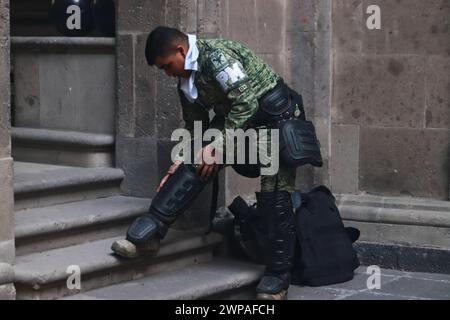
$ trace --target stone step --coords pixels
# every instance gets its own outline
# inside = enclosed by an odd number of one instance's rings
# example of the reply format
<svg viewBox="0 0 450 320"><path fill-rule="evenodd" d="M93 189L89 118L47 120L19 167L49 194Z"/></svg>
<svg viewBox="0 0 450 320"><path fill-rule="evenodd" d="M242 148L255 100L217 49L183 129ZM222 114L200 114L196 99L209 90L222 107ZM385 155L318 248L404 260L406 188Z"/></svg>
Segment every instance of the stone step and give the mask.
<svg viewBox="0 0 450 320"><path fill-rule="evenodd" d="M210 261L212 257L212 249L222 241L220 234L212 233L205 235L203 231L180 231L171 229L162 243L160 251L154 256L136 259L122 259L112 254L110 248L113 241L121 238L117 237L105 239L64 248L55 249L40 253L35 253L18 257L16 261L15 272L15 283L18 299L54 299L113 284L140 278L147 275L179 269L193 263ZM81 289L69 289L68 282L71 272L70 266L79 267L81 278Z"/></svg>
<svg viewBox="0 0 450 320"><path fill-rule="evenodd" d="M352 205L372 207L381 208L404 209L434 211L438 211L450 213L450 202L426 198L410 197L393 197L364 194L357 195L349 194L337 194L336 198L339 205Z"/></svg>
<svg viewBox="0 0 450 320"><path fill-rule="evenodd" d="M116 236L124 235L129 225L135 217L147 212L151 199L138 198L121 196L115 196L106 198L94 199L38 208L20 210L15 213L16 225L15 232L16 256L79 244L86 242Z"/></svg>
<svg viewBox="0 0 450 320"><path fill-rule="evenodd" d="M12 149L12 157L17 161L53 164L86 167L110 167L114 166L114 152L115 140L113 135L103 134L86 133L69 131L15 127L11 129Z"/></svg>
<svg viewBox="0 0 450 320"><path fill-rule="evenodd" d="M120 184L124 177L123 171L119 169L109 168L86 168L33 163L25 162L14 162L14 184L15 210L29 208L42 207L51 205L118 195L120 191Z"/></svg>
<svg viewBox="0 0 450 320"><path fill-rule="evenodd" d="M388 268L397 268L410 271L450 273L450 202L430 199L423 199L407 197L391 197L364 194L360 195L336 195L337 201L340 212L346 226L358 228L362 234L356 246L362 263L379 265Z"/></svg>
<svg viewBox="0 0 450 320"><path fill-rule="evenodd" d="M65 298L63 299L78 300L181 300L239 298L244 299L255 299L255 293L254 288L264 272L264 266L222 258L215 258L213 261L199 264L194 264L179 270L157 274L137 280L129 281L106 287L89 291L76 295Z"/></svg>
<svg viewBox="0 0 450 320"><path fill-rule="evenodd" d="M424 247L445 248L450 249L450 211L443 210L447 204L443 201L425 200L413 203L408 199L380 199L379 204L376 206L376 199L368 201L366 197L358 200L355 196L351 201L339 199L338 204L340 213L347 225L359 228L361 231L361 240L374 243L407 245Z"/></svg>

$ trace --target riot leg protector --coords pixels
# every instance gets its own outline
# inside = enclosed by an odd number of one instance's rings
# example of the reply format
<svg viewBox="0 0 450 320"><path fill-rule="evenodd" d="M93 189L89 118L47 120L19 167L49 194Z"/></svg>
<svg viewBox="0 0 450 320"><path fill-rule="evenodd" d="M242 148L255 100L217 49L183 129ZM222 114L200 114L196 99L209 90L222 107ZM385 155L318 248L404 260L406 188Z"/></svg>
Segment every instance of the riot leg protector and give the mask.
<svg viewBox="0 0 450 320"><path fill-rule="evenodd" d="M268 244L266 260L266 269L263 277L257 287L257 299L271 300L286 299L288 289L290 282L295 246L294 214L291 199L290 193L286 191L277 191L273 192L266 192L256 193L258 210L263 216L266 222L268 233Z"/></svg>
<svg viewBox="0 0 450 320"><path fill-rule="evenodd" d="M156 236L163 240L169 227L176 219L181 212L186 209L201 191L206 184L200 178L194 165L181 164L172 176L168 180L152 201L148 213L136 218L127 231L127 240L137 245L146 243L151 239Z"/></svg>

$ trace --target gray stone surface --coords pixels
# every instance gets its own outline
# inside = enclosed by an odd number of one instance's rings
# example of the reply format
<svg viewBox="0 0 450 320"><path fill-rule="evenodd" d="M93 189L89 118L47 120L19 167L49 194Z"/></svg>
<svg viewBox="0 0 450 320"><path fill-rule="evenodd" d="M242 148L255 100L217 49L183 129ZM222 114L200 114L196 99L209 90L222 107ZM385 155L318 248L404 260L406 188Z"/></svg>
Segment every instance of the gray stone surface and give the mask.
<svg viewBox="0 0 450 320"><path fill-rule="evenodd" d="M447 228L450 228L450 216L448 212L431 210L416 208L395 208L364 206L363 204L359 205L346 205L338 204L338 205L342 218L355 221L362 221L404 225L423 226Z"/></svg>
<svg viewBox="0 0 450 320"><path fill-rule="evenodd" d="M117 100L116 123L116 132L119 137L134 137L136 117L134 91L135 86L134 65L134 42L133 35L119 33L117 36L116 61L117 83ZM120 148L117 153L121 153Z"/></svg>
<svg viewBox="0 0 450 320"><path fill-rule="evenodd" d="M12 284L0 285L0 300L15 300L16 296L16 291L14 285L11 283Z"/></svg>
<svg viewBox="0 0 450 320"><path fill-rule="evenodd" d="M450 202L416 197L404 197L381 196L362 193L357 195L345 194L335 194L339 205L352 205L384 208L405 209L419 211L426 211L424 212L434 211L436 216L442 213L447 214L450 210ZM420 219L424 216L418 212L419 217L415 217L415 219Z"/></svg>
<svg viewBox="0 0 450 320"><path fill-rule="evenodd" d="M9 75L10 71L10 65L9 58L10 52L9 43L9 39L0 37L0 74L5 75L0 78L0 92L2 92L2 97L0 101L0 111L2 115L0 119L0 158L7 157L10 155L11 150L11 146L10 135L9 133L11 124L10 123L11 120L10 115L10 78L6 75Z"/></svg>
<svg viewBox="0 0 450 320"><path fill-rule="evenodd" d="M409 295L420 298L446 300L450 300L450 282L446 281L434 280L426 280L410 278L405 278L401 278L388 284L383 285L380 291L397 295L402 296L407 296Z"/></svg>
<svg viewBox="0 0 450 320"><path fill-rule="evenodd" d="M14 83L15 97L15 124L19 126L58 129L97 133L112 133L114 128L115 72L115 60L113 47L102 49L89 45L74 48L66 43L66 47L56 50L47 50L43 44L31 54L29 49L20 47L14 48L15 79Z"/></svg>
<svg viewBox="0 0 450 320"><path fill-rule="evenodd" d="M213 1L209 0L197 0L196 7L196 14L194 15L191 11L187 16L192 16L195 20L195 28L199 37L206 38L219 38L227 28L227 24L228 16L227 12L228 5L228 1L226 0Z"/></svg>
<svg viewBox="0 0 450 320"><path fill-rule="evenodd" d="M0 241L4 241L9 240L14 238L14 233L11 227L14 223L13 204L14 206L13 191L13 180L12 176L13 170L13 164L11 158L4 158L0 160L0 190L2 190L0 197ZM0 254L0 261L2 261L2 258Z"/></svg>
<svg viewBox="0 0 450 320"><path fill-rule="evenodd" d="M315 65L314 61L315 49L314 45L315 33L303 32L293 32L286 35L286 55L287 61L286 72L289 84L302 95L306 114L310 116L314 115L314 108L315 104L314 95L314 81Z"/></svg>
<svg viewBox="0 0 450 320"><path fill-rule="evenodd" d="M11 264L15 263L14 262L15 256L15 244L14 239L10 239L12 240L1 241L0 244L0 258L2 263Z"/></svg>
<svg viewBox="0 0 450 320"><path fill-rule="evenodd" d="M6 0L0 0L0 73L2 76L0 80L0 115L0 190L2 190L0 196L0 300L15 299L15 289L12 283L13 279L13 273L11 265L14 263L15 254L14 241L14 213L13 208L14 204L13 185L12 178L13 170L11 154L11 145L10 130L11 124L10 97L11 93L10 82L10 17L9 13L10 1Z"/></svg>
<svg viewBox="0 0 450 320"><path fill-rule="evenodd" d="M16 281L23 283L36 284L40 285L52 282L66 278L66 268L70 265L79 265L85 274L105 269L138 262L138 259L121 259L111 253L110 246L115 240L121 238L111 238L66 248L60 248L47 251L44 253L35 253L28 255L18 257L16 261ZM217 234L211 234L207 236L196 234L171 230L164 243L157 255L157 257L167 256L205 245L209 243L214 244L221 239Z"/></svg>
<svg viewBox="0 0 450 320"><path fill-rule="evenodd" d="M154 138L150 137L132 138L121 138L119 137L116 143L117 157L117 161L116 166L122 169L125 173L125 177L121 187L124 194L142 197L152 197L155 193L159 182L157 146L157 143Z"/></svg>
<svg viewBox="0 0 450 320"><path fill-rule="evenodd" d="M426 128L450 128L450 58L443 56L433 56L428 57L427 65L426 82Z"/></svg>
<svg viewBox="0 0 450 320"><path fill-rule="evenodd" d="M285 0L260 1L256 1L255 7L256 11L256 31L255 35L257 39L257 53L265 53L278 54L283 50L285 38L284 30L285 31L284 19L285 15ZM242 29L240 33L244 33Z"/></svg>
<svg viewBox="0 0 450 320"><path fill-rule="evenodd" d="M98 48L115 48L115 38L111 37L63 37L59 36L55 37L49 36L41 37L43 36L14 36L10 38L14 47L29 50L38 50L44 48L59 49L63 48L68 49L66 48L84 47L88 46Z"/></svg>
<svg viewBox="0 0 450 320"><path fill-rule="evenodd" d="M134 110L136 118L135 121L135 137L151 136L155 135L158 123L156 120L156 116L158 112L158 106L160 102L158 101L156 96L157 88L157 80L156 76L158 71L155 67L151 67L147 64L144 53L147 34L140 34L134 39L135 43L134 55L135 73L135 82L134 93L135 101Z"/></svg>
<svg viewBox="0 0 450 320"><path fill-rule="evenodd" d="M444 300L449 300L450 284L448 280L448 276L444 274L426 274L432 276L434 279L422 279L423 274L388 270L389 269L381 269L381 277L380 288L369 289L367 285L368 281L372 283L368 278L372 275L365 272L368 267L360 267L356 272L354 278L349 282L333 285L329 285L317 288L292 286L289 290L289 299L292 300L388 300L419 300L423 299Z"/></svg>
<svg viewBox="0 0 450 320"><path fill-rule="evenodd" d="M396 245L381 244L359 241L355 245L361 264L366 265L378 265L384 268L403 270L418 272L449 273L450 250L443 248L420 247Z"/></svg>
<svg viewBox="0 0 450 320"><path fill-rule="evenodd" d="M352 53L360 53L362 45L363 23L362 25L363 9L363 4L362 0L342 0L340 1L332 1L333 8L332 13L333 17L332 21L333 33L333 49L337 54Z"/></svg>
<svg viewBox="0 0 450 320"><path fill-rule="evenodd" d="M115 197L103 198L63 204L41 208L28 209L16 211L16 240L18 239L37 236L45 234L62 232L78 228L89 225L99 225L116 220L123 219L145 213L148 209L151 199L117 196Z"/></svg>
<svg viewBox="0 0 450 320"><path fill-rule="evenodd" d="M328 117L320 116L308 116L308 120L313 122L315 129L316 135L319 141L320 145L321 155L323 159L328 160L330 157L330 145L329 141L330 133L330 122ZM326 171L326 166L319 169L325 171Z"/></svg>
<svg viewBox="0 0 450 320"><path fill-rule="evenodd" d="M450 228L446 227L434 227L415 225L394 224L390 223L357 221L348 221L347 225L358 228L361 232L360 240L376 243L394 245L392 244L397 244L409 246L440 248L450 248L450 238L449 236ZM361 210L360 213L365 214L366 210Z"/></svg>
<svg viewBox="0 0 450 320"><path fill-rule="evenodd" d="M17 298L34 299L52 299L76 293L67 289L66 282L68 275L66 271L68 266L73 265L80 266L82 291L105 286L119 282L139 278L145 275L160 272L164 270L168 271L185 266L196 261L206 261L210 258L211 248L221 242L221 237L213 233L207 236L202 233L188 232L182 232L171 230L165 239L159 252L155 255L137 259L120 259L111 253L110 246L117 237L88 243L70 247L51 250L18 257L16 263L16 283L19 293Z"/></svg>
<svg viewBox="0 0 450 320"><path fill-rule="evenodd" d="M331 132L331 183L332 191L336 193L356 193L358 189L359 156L358 152L359 148L359 126L349 125L332 125Z"/></svg>
<svg viewBox="0 0 450 320"><path fill-rule="evenodd" d="M191 33L195 33L197 30L197 22L199 15L198 10L199 12L200 2L198 1L183 0L179 0L180 16L178 23L179 28L184 32ZM210 18L213 19L213 17Z"/></svg>
<svg viewBox="0 0 450 320"><path fill-rule="evenodd" d="M1 0L0 3L0 38L5 37L9 37L10 31L10 19L9 8L10 8L9 4L10 0Z"/></svg>
<svg viewBox="0 0 450 320"><path fill-rule="evenodd" d="M142 0L132 0L128 1L119 1L117 11L118 14L117 19L118 23L117 27L119 34L129 32L148 32L155 27L159 25L164 25L165 19L165 13L167 9L171 10L175 10L178 8L172 6L168 7L166 6L168 2L163 0L150 1Z"/></svg>
<svg viewBox="0 0 450 320"><path fill-rule="evenodd" d="M307 0L286 0L286 33L305 32L312 32L317 31L317 21L315 18L315 1Z"/></svg>
<svg viewBox="0 0 450 320"><path fill-rule="evenodd" d="M263 271L263 267L247 263L223 259L215 259L214 261L200 264L194 264L180 270L155 275L135 281L131 281L95 290L89 291L80 295L76 295L69 298L71 300L92 300L97 299L106 300L120 300L124 299L139 300L185 300L206 299L210 296L219 294L223 295L232 290L241 288L247 285L253 284L258 281Z"/></svg>
<svg viewBox="0 0 450 320"><path fill-rule="evenodd" d="M258 52L258 41L256 36L258 27L256 9L256 0L228 0L228 20L227 29L223 37L241 42L251 49L255 52Z"/></svg>
<svg viewBox="0 0 450 320"><path fill-rule="evenodd" d="M114 167L114 154L115 140L113 135L84 133L80 132L40 129L24 128L13 127L11 132L12 146L12 157L17 161L44 163L62 165L85 167Z"/></svg>
<svg viewBox="0 0 450 320"><path fill-rule="evenodd" d="M449 174L449 162L448 162L450 135L448 130L426 130L378 128L362 128L360 138L360 170L359 175L360 189L372 193L397 196L401 195L408 196L425 197L443 200L448 200Z"/></svg>
<svg viewBox="0 0 450 320"><path fill-rule="evenodd" d="M425 99L425 57L412 55L408 56L377 56L341 55L335 62L335 72L333 80L334 92L333 102L331 111L333 124L358 124L368 126L413 127L420 128L424 127Z"/></svg>
<svg viewBox="0 0 450 320"><path fill-rule="evenodd" d="M230 296L234 299L255 299L254 285L258 280L263 270L261 266L241 262L233 260L216 259L211 262L192 265L184 269L163 274L159 274L134 281L130 281L100 289L93 290L66 298L72 300L152 300L156 299L165 300L188 299L226 299ZM372 275L366 272L367 267L361 267L356 270L354 278L348 282L320 287L290 286L288 296L288 300L416 300L427 299L450 300L449 294L450 282L447 275L441 274L427 274L404 272L395 270L381 269L381 275L380 288L369 289L367 283L374 283L368 278Z"/></svg>
<svg viewBox="0 0 450 320"><path fill-rule="evenodd" d="M177 91L177 82L176 78L169 78L163 71L159 70L156 73L156 93L155 102L156 116L155 120L157 135L160 140L170 140L174 130L183 127L182 113Z"/></svg>
<svg viewBox="0 0 450 320"><path fill-rule="evenodd" d="M352 176L353 180L359 180L359 190L380 194L399 195L399 194L448 200L448 140L443 141L442 154L435 150L431 140L440 139L439 135L448 136L448 132L403 131L395 144L395 151L390 154L391 149L381 152L381 148L375 153L367 152L373 142L379 138L375 132L383 132L394 137L398 135L400 128L448 128L449 124L448 104L450 88L448 74L448 56L450 51L449 32L449 10L448 1L418 1L400 2L381 0L374 1L366 0L333 1L333 51L334 55L333 96L331 115L333 124L354 124L362 127L360 149L356 150L362 166L358 177ZM366 21L369 15L365 12L369 5L378 5L381 10L381 30L369 30L366 26ZM435 162L422 158L418 158L418 154L429 154L434 152L430 159L438 158ZM386 173L394 165L406 174L398 172ZM400 144L401 139L408 139L411 143L404 141ZM389 146L388 140L381 142ZM373 137L369 139L368 130ZM371 178L366 181L367 173ZM413 142L419 145L413 147Z"/></svg>
<svg viewBox="0 0 450 320"><path fill-rule="evenodd" d="M331 55L331 32L327 31L328 32L315 32L314 45L316 49L314 58L315 70L313 75L314 83L314 115L327 118L328 120L330 113L331 94L332 72L333 74Z"/></svg>
<svg viewBox="0 0 450 320"><path fill-rule="evenodd" d="M14 144L14 147L12 151L12 157L18 161L29 161L34 162L70 166L94 168L99 167L114 167L114 155L112 154L112 150L101 151L77 149L68 150L67 148L63 148L43 146L27 146Z"/></svg>
<svg viewBox="0 0 450 320"><path fill-rule="evenodd" d="M0 262L0 285L11 283L14 281L14 271L13 267L9 264L3 263Z"/></svg>
<svg viewBox="0 0 450 320"><path fill-rule="evenodd" d="M97 134L78 132L75 131L59 130L37 129L31 128L13 127L11 131L11 137L14 143L29 144L50 144L68 147L100 148L108 148L114 145L115 140L113 135L103 134Z"/></svg>
<svg viewBox="0 0 450 320"><path fill-rule="evenodd" d="M20 162L14 162L14 190L15 194L31 193L41 191L46 191L60 188L75 187L80 185L84 185L108 183L115 183L123 178L123 173L121 169L107 168L83 168L40 164Z"/></svg>
<svg viewBox="0 0 450 320"><path fill-rule="evenodd" d="M363 21L364 25L368 15L364 12L369 5L376 5L380 6L382 18L381 30L369 30L363 26L362 45L363 53L392 54L428 54L449 55L450 51L450 43L448 40L450 32L449 21L450 8L447 0L413 0L406 2L398 2L387 0L363 0Z"/></svg>
<svg viewBox="0 0 450 320"><path fill-rule="evenodd" d="M19 162L14 162L14 168L15 172L14 177L15 209L32 208L76 201L116 195L119 193L119 187L123 177L123 171L119 169L107 168L89 168L73 167L31 163Z"/></svg>

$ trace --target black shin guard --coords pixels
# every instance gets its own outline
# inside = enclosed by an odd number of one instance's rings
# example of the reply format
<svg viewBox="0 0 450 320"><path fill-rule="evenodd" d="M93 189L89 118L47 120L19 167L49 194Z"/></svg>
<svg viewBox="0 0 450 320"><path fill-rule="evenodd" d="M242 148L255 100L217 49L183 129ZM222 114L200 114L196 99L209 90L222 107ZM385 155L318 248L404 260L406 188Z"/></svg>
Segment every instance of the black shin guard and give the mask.
<svg viewBox="0 0 450 320"><path fill-rule="evenodd" d="M206 183L202 181L196 171L196 168L192 165L181 164L170 179L168 179L166 183L153 200L148 213L136 218L130 227L127 232L127 240L137 244L143 244L156 235L162 239L166 235L168 228L176 219L179 214L191 203L204 187Z"/></svg>
<svg viewBox="0 0 450 320"><path fill-rule="evenodd" d="M258 211L264 216L268 229L269 246L266 258L266 270L263 278L257 288L257 293L266 293L273 294L289 287L290 279L290 272L292 268L295 244L294 216L290 193L286 191L278 191L274 192L264 192L256 194Z"/></svg>

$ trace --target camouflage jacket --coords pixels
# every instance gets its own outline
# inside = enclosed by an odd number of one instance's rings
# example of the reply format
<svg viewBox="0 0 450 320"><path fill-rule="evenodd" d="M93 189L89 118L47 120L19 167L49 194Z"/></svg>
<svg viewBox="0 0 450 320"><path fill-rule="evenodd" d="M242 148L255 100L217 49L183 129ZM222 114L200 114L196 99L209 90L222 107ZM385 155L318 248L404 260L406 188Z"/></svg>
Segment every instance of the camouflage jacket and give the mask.
<svg viewBox="0 0 450 320"><path fill-rule="evenodd" d="M180 90L180 95L186 129L192 130L194 121L202 121L204 130L209 126L209 110L213 109L216 114L224 117L224 124L215 127L221 130L229 129L246 128L250 119L258 109L258 99L265 93L275 87L277 82L280 78L264 61L255 55L252 51L235 41L220 39L198 39L196 43L199 50L198 64L199 68L195 75L194 82L198 91L198 99L193 103L189 102Z"/></svg>

